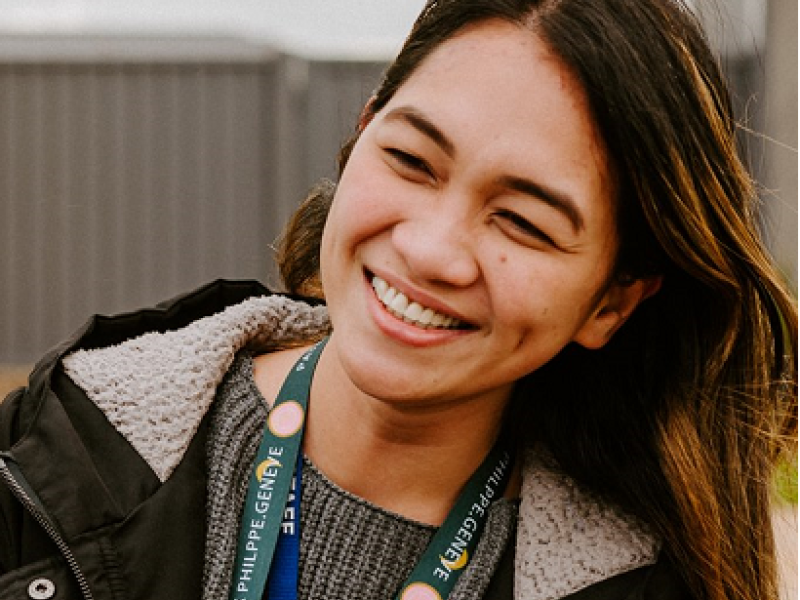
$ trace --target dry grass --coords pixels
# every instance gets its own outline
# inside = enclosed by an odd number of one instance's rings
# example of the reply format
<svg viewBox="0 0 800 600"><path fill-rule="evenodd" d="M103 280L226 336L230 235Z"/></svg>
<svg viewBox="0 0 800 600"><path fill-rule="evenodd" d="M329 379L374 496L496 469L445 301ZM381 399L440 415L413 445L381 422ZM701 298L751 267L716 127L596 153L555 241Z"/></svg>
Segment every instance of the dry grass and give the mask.
<svg viewBox="0 0 800 600"><path fill-rule="evenodd" d="M0 365L0 402L4 399L9 392L18 387L26 384L28 375L31 369L31 365Z"/></svg>

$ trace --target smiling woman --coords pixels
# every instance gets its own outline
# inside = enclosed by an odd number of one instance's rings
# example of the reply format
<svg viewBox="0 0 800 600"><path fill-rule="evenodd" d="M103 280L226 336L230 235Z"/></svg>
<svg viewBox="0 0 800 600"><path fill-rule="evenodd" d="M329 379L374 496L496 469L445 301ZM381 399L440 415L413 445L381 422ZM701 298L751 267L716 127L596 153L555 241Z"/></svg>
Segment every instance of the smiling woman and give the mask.
<svg viewBox="0 0 800 600"><path fill-rule="evenodd" d="M725 85L691 12L674 0L430 0L341 153L339 182L321 184L300 207L283 238L280 260L288 294L273 294L252 283L219 282L158 309L100 320L37 367L28 389L13 394L0 411L0 524L0 599L21 597L32 574L87 598L110 596L123 580L128 598L334 598L590 600L607 599L775 599L775 551L770 524L770 479L786 442L796 440L796 313L759 240L752 213L754 192L737 156ZM47 475L56 458L70 477ZM206 515L204 528L188 520L199 511Z"/></svg>

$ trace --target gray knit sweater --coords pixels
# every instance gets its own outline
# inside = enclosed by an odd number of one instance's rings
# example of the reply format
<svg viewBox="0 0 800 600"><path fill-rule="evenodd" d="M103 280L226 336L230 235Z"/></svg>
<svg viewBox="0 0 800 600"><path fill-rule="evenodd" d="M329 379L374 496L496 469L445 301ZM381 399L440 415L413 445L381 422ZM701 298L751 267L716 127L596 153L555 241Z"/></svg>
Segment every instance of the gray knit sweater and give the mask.
<svg viewBox="0 0 800 600"><path fill-rule="evenodd" d="M333 484L306 459L302 477L299 599L304 600L326 600L355 598L392 599L408 576L435 532L435 527L418 523L386 511L350 494ZM244 352L237 357L219 390L213 408L207 451L209 466L209 501L204 600L226 599L231 579L240 517L243 509L248 475L259 444L268 409L253 380L251 355ZM451 596L455 600L477 600L482 597L503 551L512 538L516 517L516 504L507 500L495 504L488 524L475 555Z"/></svg>

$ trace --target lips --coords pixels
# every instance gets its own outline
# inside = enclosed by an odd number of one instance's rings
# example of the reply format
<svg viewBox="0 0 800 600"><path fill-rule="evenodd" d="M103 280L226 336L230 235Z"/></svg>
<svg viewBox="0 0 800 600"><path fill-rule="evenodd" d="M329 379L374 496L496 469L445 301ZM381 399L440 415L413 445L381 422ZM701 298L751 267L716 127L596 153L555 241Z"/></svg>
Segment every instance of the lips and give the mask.
<svg viewBox="0 0 800 600"><path fill-rule="evenodd" d="M374 291L379 300L392 315L406 322L425 329L461 329L470 328L467 324L454 317L443 314L409 299L406 295L391 286L384 280L377 276L372 276L371 283Z"/></svg>

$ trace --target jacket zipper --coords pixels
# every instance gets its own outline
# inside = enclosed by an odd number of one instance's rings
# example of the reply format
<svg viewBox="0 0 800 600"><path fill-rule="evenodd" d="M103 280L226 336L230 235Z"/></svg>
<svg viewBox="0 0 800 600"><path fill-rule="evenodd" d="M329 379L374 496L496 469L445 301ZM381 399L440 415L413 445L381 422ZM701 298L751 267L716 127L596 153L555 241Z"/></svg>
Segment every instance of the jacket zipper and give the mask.
<svg viewBox="0 0 800 600"><path fill-rule="evenodd" d="M93 600L93 596L85 576L67 543L46 513L43 507L39 505L16 479L6 461L14 460L5 453L0 453L0 479L6 483L12 492L55 543L77 581L78 585L85 600Z"/></svg>

